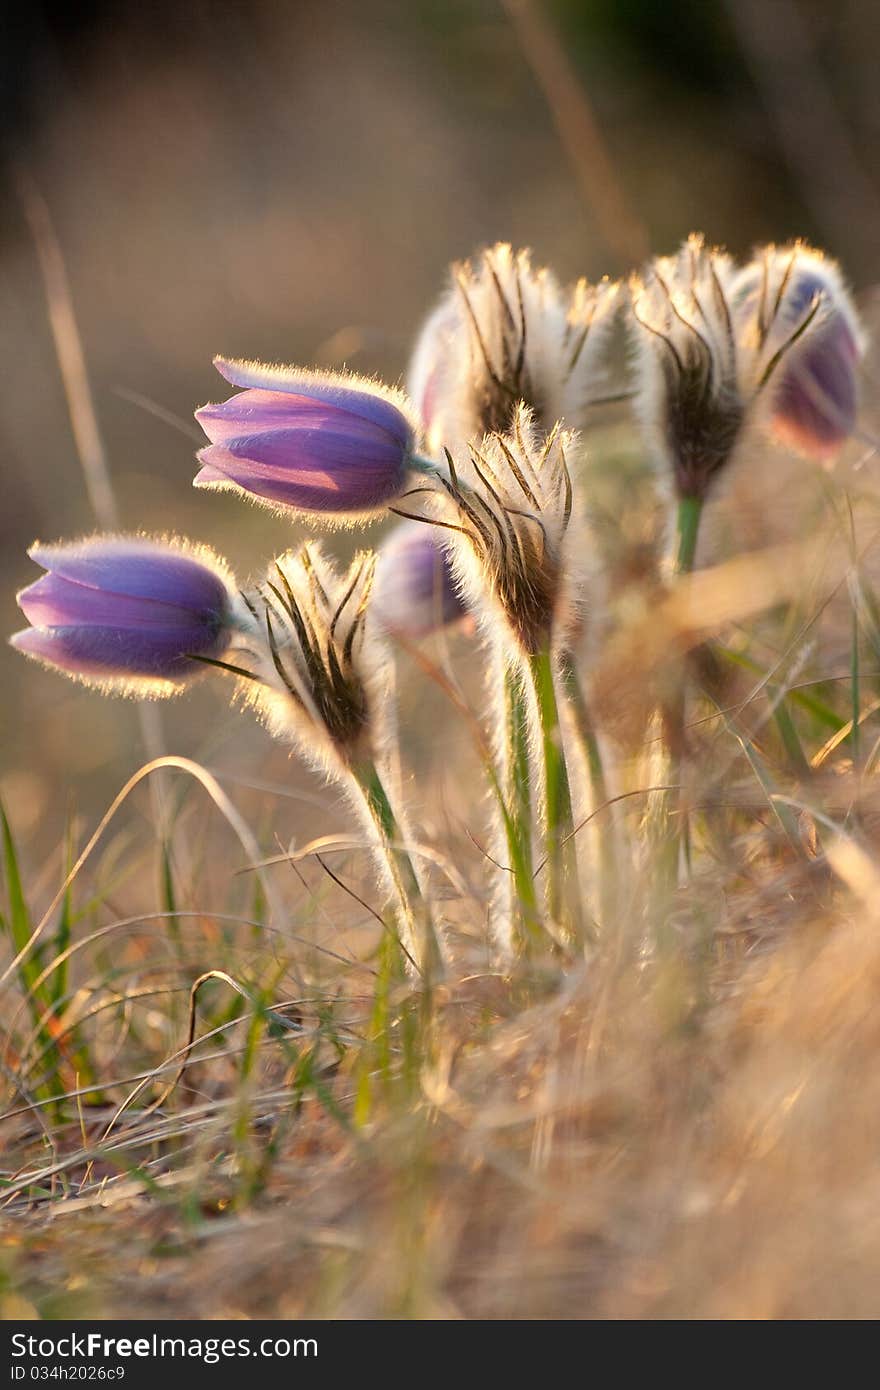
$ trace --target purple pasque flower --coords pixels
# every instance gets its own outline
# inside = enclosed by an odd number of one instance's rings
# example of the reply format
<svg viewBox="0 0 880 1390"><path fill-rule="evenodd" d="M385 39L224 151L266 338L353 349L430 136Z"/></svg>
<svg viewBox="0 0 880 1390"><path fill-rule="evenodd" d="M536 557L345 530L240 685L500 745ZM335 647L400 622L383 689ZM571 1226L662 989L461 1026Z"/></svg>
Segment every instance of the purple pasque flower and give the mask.
<svg viewBox="0 0 880 1390"><path fill-rule="evenodd" d="M801 451L820 459L826 459L838 451L855 427L858 406L857 373L860 351L858 330L831 296L826 315L800 349L795 347L783 369L774 399L773 428L779 437ZM799 280L791 297L803 301L805 310L814 297L828 294L828 287L815 276L806 273Z"/></svg>
<svg viewBox="0 0 880 1390"><path fill-rule="evenodd" d="M738 320L753 316L767 354L784 349L773 379L770 425L775 436L808 456L825 461L837 452L855 428L858 404L857 366L863 351L863 336L855 310L836 263L801 243L787 248L765 247L741 273L733 289Z"/></svg>
<svg viewBox="0 0 880 1390"><path fill-rule="evenodd" d="M436 527L417 521L409 521L396 526L380 549L371 604L371 614L385 630L417 641L466 617L468 611L455 584L447 548Z"/></svg>
<svg viewBox="0 0 880 1390"><path fill-rule="evenodd" d="M196 487L239 490L266 505L331 516L363 516L380 512L402 492L411 461L415 432L404 396L361 378L289 369L215 358L217 369L228 381L246 389L221 404L203 406L195 415L211 442L198 456L202 466L194 481Z"/></svg>
<svg viewBox="0 0 880 1390"><path fill-rule="evenodd" d="M16 600L32 626L10 638L12 645L27 655L82 679L142 693L166 694L203 670L199 658L219 659L229 645L235 622L234 582L222 562L207 549L180 541L133 537L97 536L78 542L49 545L35 544L28 553L47 573L19 593Z"/></svg>

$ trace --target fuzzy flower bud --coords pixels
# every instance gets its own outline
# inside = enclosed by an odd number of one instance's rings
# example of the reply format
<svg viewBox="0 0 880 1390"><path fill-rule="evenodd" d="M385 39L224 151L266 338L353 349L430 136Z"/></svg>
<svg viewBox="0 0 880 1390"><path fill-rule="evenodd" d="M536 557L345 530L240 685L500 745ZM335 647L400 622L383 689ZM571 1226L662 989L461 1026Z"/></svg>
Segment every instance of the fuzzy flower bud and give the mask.
<svg viewBox="0 0 880 1390"><path fill-rule="evenodd" d="M854 428L857 410L857 365L865 347L859 320L836 263L799 242L792 247L764 247L734 281L731 294L736 322L754 338L764 341L770 354L778 350L814 310L815 322L787 351L774 381L770 425L779 439L809 456L823 461L837 452Z"/></svg>
<svg viewBox="0 0 880 1390"><path fill-rule="evenodd" d="M558 419L582 416L598 381L598 360L618 300L619 286L605 282L595 287L582 280L570 294L562 290L555 276L547 269L533 270L528 251L513 252L509 245L499 244L482 252L475 261L452 266L452 284L424 325L414 353L409 374L409 391L422 418L431 451L436 455L444 445L455 446L488 433L508 431L516 407L523 401L531 410L538 428L546 433Z"/></svg>
<svg viewBox="0 0 880 1390"><path fill-rule="evenodd" d="M739 377L737 347L728 299L733 267L729 257L706 246L700 237L690 237L675 257L656 258L641 278L635 276L630 284L635 347L641 387L638 399L645 426L659 454L667 461L680 496L701 498L734 451L746 416L747 400Z"/></svg>
<svg viewBox="0 0 880 1390"><path fill-rule="evenodd" d="M18 603L32 626L10 638L12 645L25 654L92 684L138 696L171 694L203 671L205 661L220 660L242 622L234 580L224 564L208 548L181 541L132 537L97 536L80 542L33 546L28 554L48 572L18 595Z"/></svg>
<svg viewBox="0 0 880 1390"><path fill-rule="evenodd" d="M319 373L216 358L215 365L228 381L246 389L221 404L203 406L195 415L211 442L198 456L202 466L194 481L196 487L235 490L267 506L335 517L366 517L382 511L403 489L411 461L415 432L403 395L358 377Z"/></svg>
<svg viewBox="0 0 880 1390"><path fill-rule="evenodd" d="M387 631L411 639L418 640L463 619L467 612L454 580L446 542L434 529L417 522L400 523L380 549L371 607L376 621Z"/></svg>
<svg viewBox="0 0 880 1390"><path fill-rule="evenodd" d="M341 575L315 542L277 558L257 592L247 595L262 641L256 681L245 688L244 695L254 701L276 735L296 742L304 756L315 765L336 773L355 764L368 745L375 728L384 687L382 643L373 633L365 640L365 624L377 557L371 552L358 552L347 573Z"/></svg>
<svg viewBox="0 0 880 1390"><path fill-rule="evenodd" d="M472 445L455 459L448 455L449 477L437 473L432 517L450 538L450 554L455 578L466 602L489 629L500 622L519 653L527 657L547 647L562 632L571 617L573 585L566 541L572 510L572 487L565 454L573 447L573 435L556 427L546 436L539 432L529 410L521 404L513 413L509 435L487 435L479 447Z"/></svg>

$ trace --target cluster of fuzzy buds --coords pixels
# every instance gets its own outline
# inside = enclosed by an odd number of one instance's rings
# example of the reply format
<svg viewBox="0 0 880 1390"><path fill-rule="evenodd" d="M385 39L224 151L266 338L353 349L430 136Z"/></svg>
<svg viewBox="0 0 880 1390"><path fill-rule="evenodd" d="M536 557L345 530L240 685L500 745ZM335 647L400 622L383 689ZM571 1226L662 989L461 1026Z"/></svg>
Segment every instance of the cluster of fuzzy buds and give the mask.
<svg viewBox="0 0 880 1390"><path fill-rule="evenodd" d="M604 390L603 361L623 295L617 283L561 285L549 270L534 270L528 253L500 244L453 268L451 283L421 332L409 376L410 395L361 378L217 358L216 366L239 392L195 413L210 442L200 453L196 487L226 489L282 512L332 523L395 515L406 519L378 553L359 552L343 574L315 543L283 554L257 586L241 592L226 565L205 548L174 539L103 537L30 551L47 573L18 596L31 627L11 640L25 654L106 689L151 696L174 694L210 665L226 671L273 731L349 790L379 857L398 934L414 967L430 972L441 956L420 875L410 861L404 825L384 786L390 712L389 665L382 633L414 641L473 613L491 639L499 681L500 777L493 773L509 868L513 915L533 934L538 919L531 831L542 826L548 915L564 939L577 940L583 926L573 813L557 689L570 698L599 800L605 797L599 752L573 661L590 557L579 497L579 433ZM858 320L836 265L801 244L763 248L745 268L692 236L674 256L657 258L631 280L627 312L637 368L636 399L649 439L679 493L679 569L693 561L701 504L750 429L764 429L818 460L834 454L856 426L856 371L864 344ZM541 805L531 802L531 777L540 761Z"/></svg>
<svg viewBox="0 0 880 1390"><path fill-rule="evenodd" d="M640 378L637 398L641 415L657 453L664 459L680 496L701 499L733 455L749 425L769 425L782 438L819 459L836 451L853 429L856 405L856 368L863 345L857 319L836 265L800 244L785 248L765 247L745 269L738 269L731 258L693 235L674 257L657 258L631 282L632 329Z"/></svg>

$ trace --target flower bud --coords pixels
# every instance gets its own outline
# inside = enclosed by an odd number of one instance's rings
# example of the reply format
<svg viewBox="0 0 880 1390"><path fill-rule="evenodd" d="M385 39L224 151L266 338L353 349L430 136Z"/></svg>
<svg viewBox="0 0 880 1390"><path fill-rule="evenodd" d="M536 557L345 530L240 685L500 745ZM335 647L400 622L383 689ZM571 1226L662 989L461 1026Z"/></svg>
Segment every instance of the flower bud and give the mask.
<svg viewBox="0 0 880 1390"><path fill-rule="evenodd" d="M619 286L605 282L595 287L582 280L571 293L564 291L549 269L533 270L528 251L513 252L509 245L499 244L482 252L475 261L452 266L452 284L424 325L409 368L409 392L421 415L431 452L437 455L444 445L453 448L492 432L507 432L520 401L528 405L538 429L546 434L559 419L578 423L599 383L598 360L617 305Z"/></svg>
<svg viewBox="0 0 880 1390"><path fill-rule="evenodd" d="M280 368L216 358L214 362L223 377L246 389L221 404L203 406L195 415L211 442L198 456L202 466L194 481L196 487L237 490L270 507L341 517L365 517L382 511L403 490L414 445L414 430L403 395L360 378Z"/></svg>
<svg viewBox="0 0 880 1390"><path fill-rule="evenodd" d="M18 650L82 680L136 695L161 695L173 693L201 672L203 660L218 660L226 651L239 624L234 581L226 567L209 549L177 540L159 540L142 537L97 536L80 542L33 546L28 554L48 571L18 595L18 603L32 626L9 639Z"/></svg>
<svg viewBox="0 0 880 1390"><path fill-rule="evenodd" d="M707 247L699 236L691 236L676 256L656 258L631 284L632 328L640 386L637 402L649 438L671 473L679 496L703 498L716 475L731 457L746 417L750 391L741 379L739 359L728 298L733 269L729 256Z"/></svg>
<svg viewBox="0 0 880 1390"><path fill-rule="evenodd" d="M576 441L572 432L554 428L546 436L538 430L528 409L520 404L512 417L510 434L493 434L449 460L449 477L437 475L433 514L448 539L455 578L468 605L490 630L502 627L515 650L526 657L561 639L573 615L574 588L571 559L566 543L573 503L572 486L566 460Z"/></svg>
<svg viewBox="0 0 880 1390"><path fill-rule="evenodd" d="M262 648L250 647L259 664L256 681L243 688L245 698L255 702L276 735L294 741L308 761L335 773L354 764L375 737L380 718L384 687L383 644L376 634L364 635L376 559L374 552L356 553L348 572L341 574L317 543L309 543L276 559L258 590L247 598L262 636Z"/></svg>
<svg viewBox="0 0 880 1390"><path fill-rule="evenodd" d="M446 542L433 528L417 522L403 522L391 533L380 549L371 607L375 619L386 631L411 639L418 640L460 620L468 614L454 581Z"/></svg>
<svg viewBox="0 0 880 1390"><path fill-rule="evenodd" d="M765 247L733 282L732 297L737 323L765 342L765 351L772 354L790 342L772 382L770 426L779 439L807 455L823 461L837 452L854 429L857 411L857 366L865 345L858 318L836 263L799 242L788 248Z"/></svg>

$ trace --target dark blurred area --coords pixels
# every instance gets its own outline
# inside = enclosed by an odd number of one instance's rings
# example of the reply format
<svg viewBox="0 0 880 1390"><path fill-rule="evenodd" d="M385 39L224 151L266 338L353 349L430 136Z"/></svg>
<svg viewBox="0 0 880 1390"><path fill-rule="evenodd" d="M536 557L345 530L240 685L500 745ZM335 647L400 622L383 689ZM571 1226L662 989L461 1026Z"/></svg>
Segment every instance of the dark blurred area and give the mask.
<svg viewBox="0 0 880 1390"><path fill-rule="evenodd" d="M3 490L0 619L5 634L22 625L12 595L37 574L23 552L31 540L74 536L94 529L54 349L38 258L20 197L22 171L45 200L63 254L123 527L189 533L217 545L243 574L294 538L291 527L230 497L193 493L194 407L225 392L210 363L215 352L402 375L418 322L441 286L447 262L499 238L530 246L565 278L627 271L639 246L664 253L697 228L741 254L757 241L804 235L837 255L858 290L875 282L880 200L875 152L880 134L880 24L872 0L663 0L408 0L116 1L8 5L0 56L4 178L0 212L0 475ZM2 647L2 790L24 834L37 824L57 840L70 788L90 818L145 756L136 708L69 685ZM232 715L208 688L162 711L166 747L219 765L295 776L259 731Z"/></svg>

